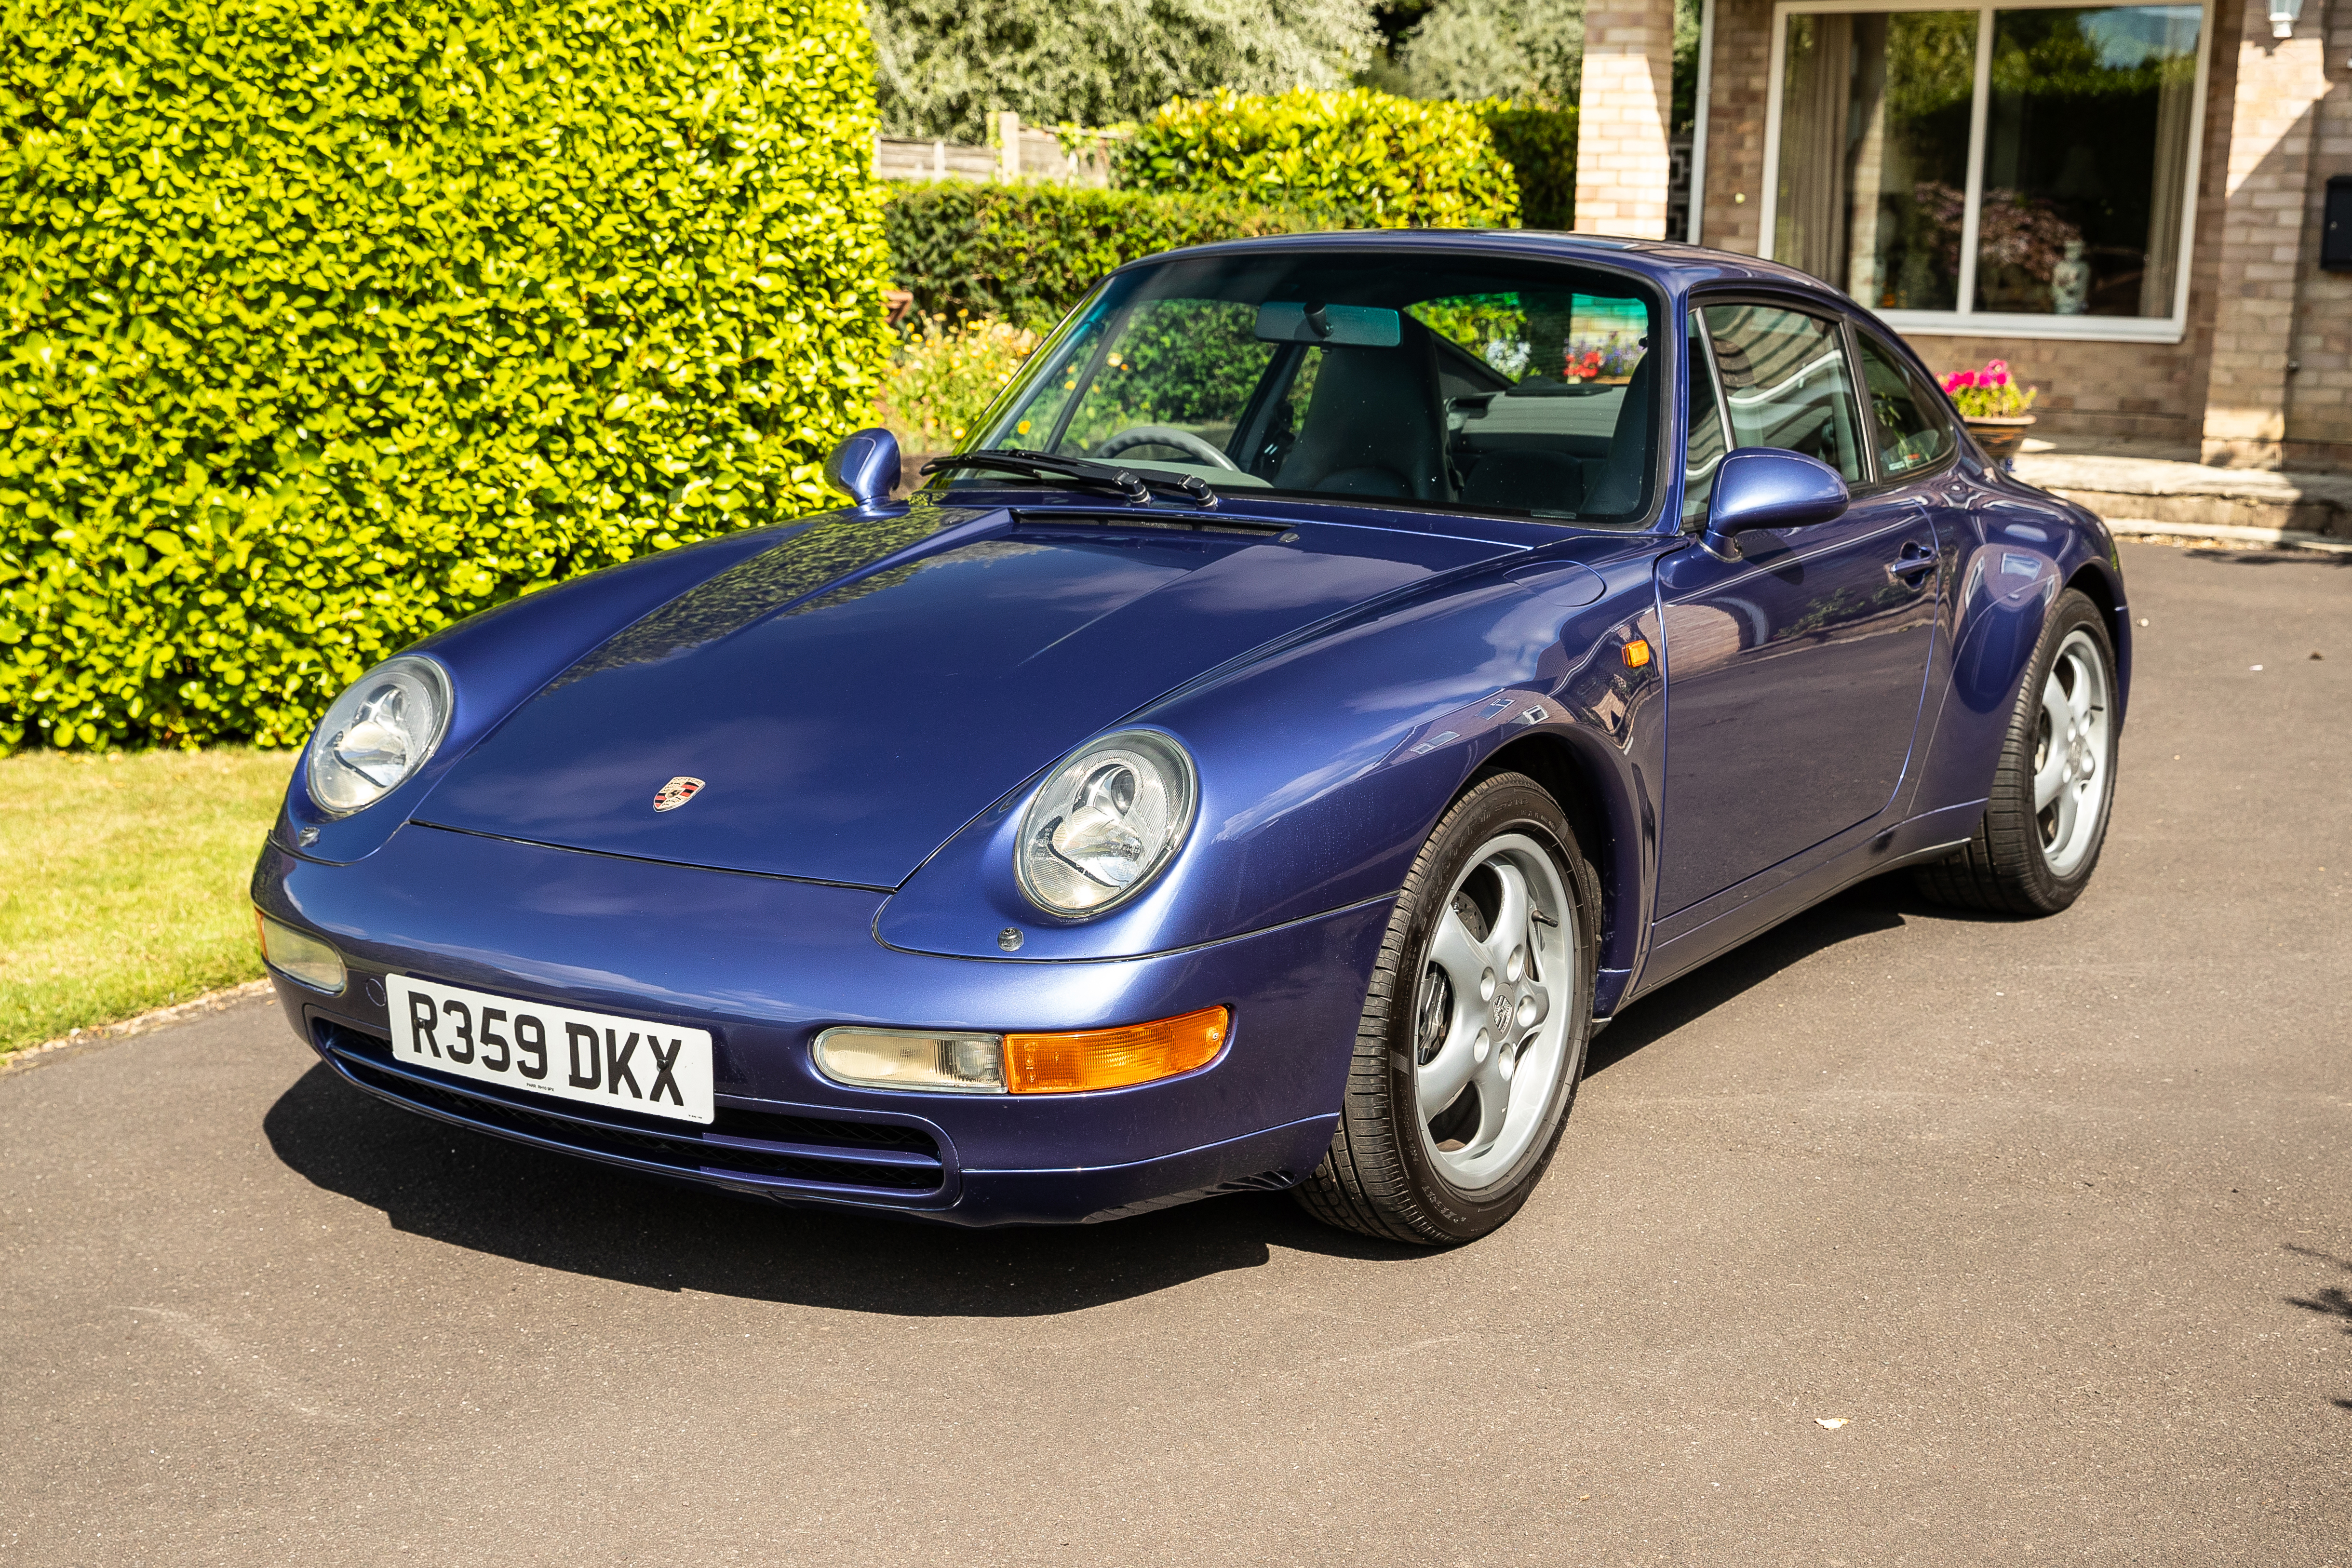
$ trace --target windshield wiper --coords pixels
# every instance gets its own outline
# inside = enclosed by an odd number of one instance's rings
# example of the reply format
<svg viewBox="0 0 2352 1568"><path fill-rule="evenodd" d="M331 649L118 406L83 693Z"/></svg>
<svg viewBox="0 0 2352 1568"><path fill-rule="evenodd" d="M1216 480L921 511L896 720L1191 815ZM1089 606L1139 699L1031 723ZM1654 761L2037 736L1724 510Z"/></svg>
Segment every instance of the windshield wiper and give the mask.
<svg viewBox="0 0 2352 1568"><path fill-rule="evenodd" d="M921 475L958 468L975 468L1025 476L1050 475L1117 489L1131 503L1148 503L1154 489L1175 491L1205 509L1216 506L1216 495L1199 476L1151 480L1113 465L1020 449L978 451L937 458L921 466Z"/></svg>

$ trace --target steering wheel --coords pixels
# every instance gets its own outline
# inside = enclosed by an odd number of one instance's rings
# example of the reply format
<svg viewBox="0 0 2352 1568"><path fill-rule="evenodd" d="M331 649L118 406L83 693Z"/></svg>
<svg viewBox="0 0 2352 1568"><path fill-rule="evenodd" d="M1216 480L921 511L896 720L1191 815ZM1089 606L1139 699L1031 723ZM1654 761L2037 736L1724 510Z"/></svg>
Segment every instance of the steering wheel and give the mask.
<svg viewBox="0 0 2352 1568"><path fill-rule="evenodd" d="M1166 425L1145 424L1129 427L1108 437L1088 455L1099 458L1108 458L1135 447L1153 445L1173 447L1202 463L1224 470L1239 472L1239 467L1224 452L1197 435Z"/></svg>

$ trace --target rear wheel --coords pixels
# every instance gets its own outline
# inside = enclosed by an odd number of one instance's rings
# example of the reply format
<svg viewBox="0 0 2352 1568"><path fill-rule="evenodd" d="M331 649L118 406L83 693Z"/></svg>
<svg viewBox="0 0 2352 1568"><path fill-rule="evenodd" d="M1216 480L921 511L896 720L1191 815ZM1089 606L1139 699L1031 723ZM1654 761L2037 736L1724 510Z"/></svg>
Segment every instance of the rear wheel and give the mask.
<svg viewBox="0 0 2352 1568"><path fill-rule="evenodd" d="M1318 1219L1379 1237L1435 1246L1468 1241L1502 1225L1526 1200L1549 1164L1584 1067L1597 950L1598 883L1557 802L1524 774L1500 773L1479 781L1449 810L1422 850L1393 912L1362 1016L1339 1125L1326 1158L1296 1196Z"/></svg>
<svg viewBox="0 0 2352 1568"><path fill-rule="evenodd" d="M1955 855L1916 871L1915 883L1929 897L1954 906L2021 915L2053 914L2070 906L2087 884L2097 862L2111 812L2118 744L2112 643L2102 615L2087 596L2069 589L2055 603L2019 692L1986 810L1969 844Z"/></svg>

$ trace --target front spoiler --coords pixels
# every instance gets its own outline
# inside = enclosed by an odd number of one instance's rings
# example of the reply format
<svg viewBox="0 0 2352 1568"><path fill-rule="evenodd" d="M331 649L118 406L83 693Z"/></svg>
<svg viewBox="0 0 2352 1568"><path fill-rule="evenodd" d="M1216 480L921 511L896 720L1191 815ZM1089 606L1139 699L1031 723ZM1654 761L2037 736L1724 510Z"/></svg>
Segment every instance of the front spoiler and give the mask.
<svg viewBox="0 0 2352 1568"><path fill-rule="evenodd" d="M1223 1194L1284 1189L1305 1179L1327 1150L1337 1124L1333 1113L1170 1155L1115 1166L961 1171L951 1187L931 1196L933 1202L898 1201L856 1186L762 1178L753 1174L713 1168L698 1170L531 1133L425 1102L362 1078L338 1052L322 1047L320 1053L344 1082L373 1097L447 1124L548 1151L589 1159L651 1176L802 1207L864 1209L971 1228L1099 1222L1130 1217Z"/></svg>
<svg viewBox="0 0 2352 1568"><path fill-rule="evenodd" d="M1045 964L944 957L885 948L872 935L882 894L523 844L409 825L363 863L331 867L272 849L256 872L255 899L268 913L333 938L352 969L346 992L328 998L278 978L289 1021L341 1078L374 1095L457 1125L660 1176L789 1203L876 1209L972 1226L1106 1219L1239 1186L1276 1188L1305 1177L1329 1145L1366 985L1388 913L1385 900L1179 953L1110 961ZM722 1124L704 1132L524 1096L390 1060L381 979L395 972L590 1010L621 1011L711 1030ZM853 1089L815 1073L808 1046L822 1029L844 1022L1003 1030L1087 1028L1166 1017L1216 1004L1234 1009L1233 1043L1208 1069L1130 1089L1050 1097L925 1094ZM909 1155L876 1155L859 1127L927 1147L933 1176L909 1186Z"/></svg>

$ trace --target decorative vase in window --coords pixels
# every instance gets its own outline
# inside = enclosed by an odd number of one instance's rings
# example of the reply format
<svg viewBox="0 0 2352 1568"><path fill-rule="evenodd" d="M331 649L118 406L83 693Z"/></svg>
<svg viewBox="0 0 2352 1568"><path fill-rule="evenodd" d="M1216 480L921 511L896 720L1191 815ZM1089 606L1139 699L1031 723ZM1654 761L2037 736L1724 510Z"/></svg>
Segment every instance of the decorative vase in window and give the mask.
<svg viewBox="0 0 2352 1568"><path fill-rule="evenodd" d="M1942 385L1982 451L2004 468L2011 466L2036 417L2029 412L2039 389L2021 386L2013 378L2005 361L1993 360L1978 371L1959 371L1944 379Z"/></svg>
<svg viewBox="0 0 2352 1568"><path fill-rule="evenodd" d="M2053 265L2051 275L2053 311L2059 316L2078 316L2085 313L2090 283L2090 266L2084 258L2084 243L2078 238L2065 242L2063 257Z"/></svg>

